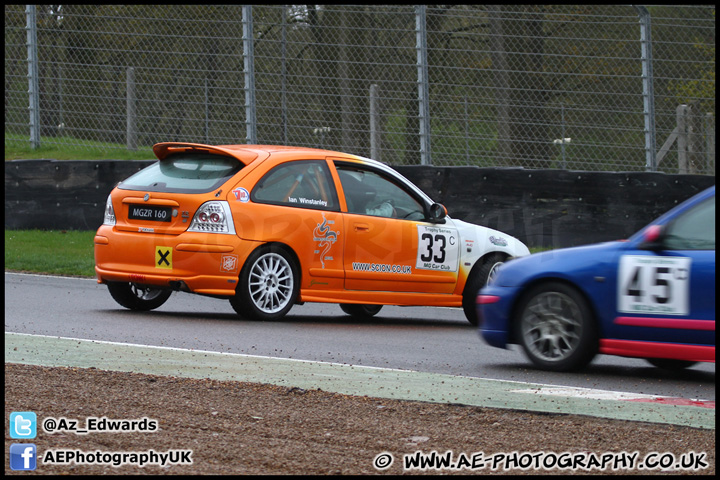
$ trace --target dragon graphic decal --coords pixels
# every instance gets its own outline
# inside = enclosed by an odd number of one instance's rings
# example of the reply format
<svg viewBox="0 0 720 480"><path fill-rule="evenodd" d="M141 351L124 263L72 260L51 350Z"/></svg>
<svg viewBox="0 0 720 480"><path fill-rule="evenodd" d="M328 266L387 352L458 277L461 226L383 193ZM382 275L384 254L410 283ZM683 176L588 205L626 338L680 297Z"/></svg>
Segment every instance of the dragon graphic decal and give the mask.
<svg viewBox="0 0 720 480"><path fill-rule="evenodd" d="M322 215L323 221L317 225L313 232L314 241L318 242L318 249L315 253L320 253L320 258L323 270L325 267L325 262L326 256L329 252L337 239L338 232L331 230L330 225L334 224L334 221L326 219L324 213Z"/></svg>

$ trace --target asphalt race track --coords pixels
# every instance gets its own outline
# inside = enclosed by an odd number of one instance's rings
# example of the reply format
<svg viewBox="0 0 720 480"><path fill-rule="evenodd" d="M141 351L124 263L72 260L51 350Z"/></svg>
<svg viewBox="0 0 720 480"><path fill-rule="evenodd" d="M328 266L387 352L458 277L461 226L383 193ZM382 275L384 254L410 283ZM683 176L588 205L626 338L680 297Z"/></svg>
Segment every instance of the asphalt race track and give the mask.
<svg viewBox="0 0 720 480"><path fill-rule="evenodd" d="M159 310L145 313L128 311L117 305L103 286L90 279L43 276L5 272L5 362L74 366L204 378L230 379L327 390L349 394L567 413L715 428L715 364L702 364L678 373L656 369L642 360L600 356L584 371L570 375L534 370L519 351L504 351L486 346L458 309L385 307L371 322L358 322L343 314L338 305L310 304L294 307L288 316L277 322L255 322L238 318L227 301L176 292Z"/></svg>

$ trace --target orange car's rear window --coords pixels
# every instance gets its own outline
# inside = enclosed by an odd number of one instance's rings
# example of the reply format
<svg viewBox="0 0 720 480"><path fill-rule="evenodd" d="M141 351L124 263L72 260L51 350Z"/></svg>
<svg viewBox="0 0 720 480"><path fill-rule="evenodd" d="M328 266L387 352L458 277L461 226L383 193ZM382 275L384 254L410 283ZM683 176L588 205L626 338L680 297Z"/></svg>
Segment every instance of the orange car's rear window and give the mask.
<svg viewBox="0 0 720 480"><path fill-rule="evenodd" d="M138 190L159 192L194 193L206 193L217 188L242 169L243 164L233 157L204 153L179 153L170 156L149 166L133 175L121 183L118 188L126 190Z"/></svg>

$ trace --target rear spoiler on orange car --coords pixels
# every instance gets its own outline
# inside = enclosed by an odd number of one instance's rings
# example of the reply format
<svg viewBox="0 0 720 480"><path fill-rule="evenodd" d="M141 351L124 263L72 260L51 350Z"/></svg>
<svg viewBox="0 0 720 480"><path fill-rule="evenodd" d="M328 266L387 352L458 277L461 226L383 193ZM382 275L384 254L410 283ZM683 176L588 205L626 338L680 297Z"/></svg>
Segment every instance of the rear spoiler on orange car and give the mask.
<svg viewBox="0 0 720 480"><path fill-rule="evenodd" d="M248 165L258 157L258 152L242 145L236 145L216 146L192 143L164 142L153 145L153 151L157 158L162 160L172 153L193 152L212 153L221 155L230 156L237 159L244 164Z"/></svg>

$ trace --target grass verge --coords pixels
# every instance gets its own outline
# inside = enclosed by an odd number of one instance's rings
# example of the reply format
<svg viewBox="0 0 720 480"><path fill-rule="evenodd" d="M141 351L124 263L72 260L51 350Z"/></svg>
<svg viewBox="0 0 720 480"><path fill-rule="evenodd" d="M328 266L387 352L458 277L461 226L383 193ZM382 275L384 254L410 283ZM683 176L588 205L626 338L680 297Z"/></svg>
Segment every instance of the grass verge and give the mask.
<svg viewBox="0 0 720 480"><path fill-rule="evenodd" d="M27 136L5 133L5 160L34 159L77 160L101 160L105 159L120 160L156 160L150 147L140 147L134 151L129 150L123 145L105 142L84 140L67 136L59 137L42 137L39 148L33 149Z"/></svg>
<svg viewBox="0 0 720 480"><path fill-rule="evenodd" d="M95 277L93 239L96 231L34 230L5 230L5 269L10 270L59 275Z"/></svg>

